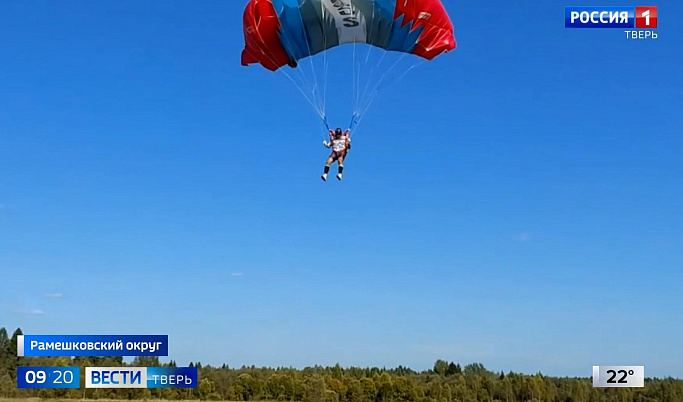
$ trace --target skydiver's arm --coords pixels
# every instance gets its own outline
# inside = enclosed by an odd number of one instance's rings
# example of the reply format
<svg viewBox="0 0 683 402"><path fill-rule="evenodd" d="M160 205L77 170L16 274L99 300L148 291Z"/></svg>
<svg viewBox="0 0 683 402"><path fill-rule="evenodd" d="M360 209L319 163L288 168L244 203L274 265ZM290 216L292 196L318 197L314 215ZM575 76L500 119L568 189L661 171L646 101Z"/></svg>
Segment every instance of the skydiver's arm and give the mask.
<svg viewBox="0 0 683 402"><path fill-rule="evenodd" d="M329 130L329 141L324 140L323 143L323 144L326 148L330 148L332 144L332 140L334 132L333 130Z"/></svg>

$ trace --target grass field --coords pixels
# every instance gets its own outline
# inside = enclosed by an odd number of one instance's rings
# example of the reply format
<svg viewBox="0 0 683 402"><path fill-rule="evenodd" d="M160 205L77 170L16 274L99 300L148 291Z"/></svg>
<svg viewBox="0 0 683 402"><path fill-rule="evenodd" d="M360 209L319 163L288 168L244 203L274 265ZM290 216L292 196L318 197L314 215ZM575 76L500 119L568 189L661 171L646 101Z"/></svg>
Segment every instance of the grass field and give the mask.
<svg viewBox="0 0 683 402"><path fill-rule="evenodd" d="M0 398L0 402L72 402L76 401L95 402L131 402L131 400L107 399L70 399L66 398L64 399L46 398L46 399L35 397L30 398ZM200 402L197 400L169 400L154 398L148 399L149 401L160 402ZM249 401L252 402L274 402L272 401ZM143 399L135 399L134 401L143 401ZM239 402L237 401L220 401L223 402Z"/></svg>
<svg viewBox="0 0 683 402"><path fill-rule="evenodd" d="M129 400L105 399L52 399L54 398L46 399L38 398L37 396L32 398L14 398L8 399L4 398L0 398L0 402L72 402L76 401L97 402L132 402ZM196 400L189 400L185 401L181 400L173 400L149 399L150 401L161 402L199 402ZM142 399L138 400L137 399L133 401L142 401ZM257 401L249 401L252 402L259 402ZM230 401L223 401L226 402L232 402Z"/></svg>
<svg viewBox="0 0 683 402"><path fill-rule="evenodd" d="M72 402L76 401L109 402L132 402L129 400L105 399L44 399L36 397L31 398L14 398L12 399L0 398L0 402ZM149 399L150 401L161 402L199 402L196 400L189 401L177 400L173 400ZM257 401L249 401L252 402L259 402ZM140 400L133 400L136 401L142 401ZM224 402L230 402L229 400Z"/></svg>

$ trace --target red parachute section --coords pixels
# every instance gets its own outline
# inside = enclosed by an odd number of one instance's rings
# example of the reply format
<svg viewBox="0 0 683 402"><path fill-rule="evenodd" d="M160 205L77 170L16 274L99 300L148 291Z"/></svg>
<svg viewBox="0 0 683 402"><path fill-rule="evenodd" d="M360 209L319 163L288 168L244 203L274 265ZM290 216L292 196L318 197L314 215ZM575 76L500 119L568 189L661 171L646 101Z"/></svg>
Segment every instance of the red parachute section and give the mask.
<svg viewBox="0 0 683 402"><path fill-rule="evenodd" d="M283 66L289 63L289 58L279 39L279 33L281 26L279 18L273 5L270 0L251 0L246 7L243 18L243 28L245 39L245 48L242 53L241 60L241 64L245 66L254 63L259 63L269 70L274 71Z"/></svg>
<svg viewBox="0 0 683 402"><path fill-rule="evenodd" d="M450 19L442 3L438 0L397 0L395 10L394 21L403 16L402 27L409 23L413 23L411 30L413 30L424 27L422 32L412 53L422 57L426 59L431 60L440 54L455 49L456 45L456 41L454 37L454 28Z"/></svg>

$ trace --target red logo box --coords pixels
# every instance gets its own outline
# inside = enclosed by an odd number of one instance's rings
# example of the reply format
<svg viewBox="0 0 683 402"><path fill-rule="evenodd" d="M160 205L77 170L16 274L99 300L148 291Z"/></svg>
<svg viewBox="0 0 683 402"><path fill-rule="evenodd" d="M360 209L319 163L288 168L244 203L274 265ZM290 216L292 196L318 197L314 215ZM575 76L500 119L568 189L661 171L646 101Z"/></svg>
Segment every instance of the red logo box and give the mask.
<svg viewBox="0 0 683 402"><path fill-rule="evenodd" d="M636 13L635 17L636 21L636 28L647 28L645 29L653 28L657 28L657 6L637 6L636 9Z"/></svg>

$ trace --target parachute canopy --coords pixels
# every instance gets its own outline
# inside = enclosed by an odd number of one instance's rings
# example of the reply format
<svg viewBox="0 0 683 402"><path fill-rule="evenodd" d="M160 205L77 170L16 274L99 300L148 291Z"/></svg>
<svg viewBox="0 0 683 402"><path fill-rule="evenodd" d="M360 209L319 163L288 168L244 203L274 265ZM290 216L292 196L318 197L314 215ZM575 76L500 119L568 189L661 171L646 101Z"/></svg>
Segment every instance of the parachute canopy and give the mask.
<svg viewBox="0 0 683 402"><path fill-rule="evenodd" d="M299 60L336 46L348 43L365 43L387 50L414 54L429 60L456 47L453 26L440 0L251 0L245 9L243 23L245 43L241 61L243 65L259 63L268 69L274 71L285 65L296 67Z"/></svg>

